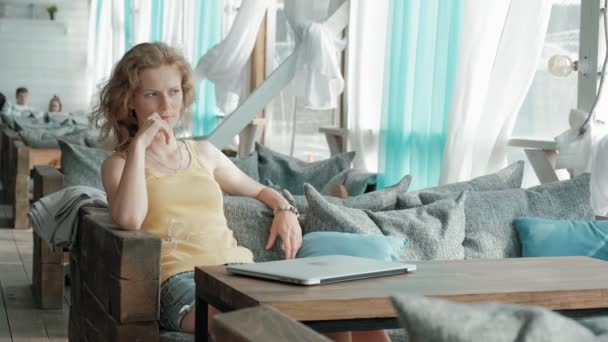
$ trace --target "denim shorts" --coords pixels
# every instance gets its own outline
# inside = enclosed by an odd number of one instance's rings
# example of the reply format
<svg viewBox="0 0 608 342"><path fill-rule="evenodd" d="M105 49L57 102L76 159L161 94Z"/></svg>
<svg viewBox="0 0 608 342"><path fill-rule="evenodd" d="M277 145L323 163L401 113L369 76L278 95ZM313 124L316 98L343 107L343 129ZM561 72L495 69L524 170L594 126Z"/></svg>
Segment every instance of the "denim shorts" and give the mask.
<svg viewBox="0 0 608 342"><path fill-rule="evenodd" d="M160 293L160 324L163 329L171 331L182 331L181 326L181 321L192 309L195 303L195 284L193 271L186 271L172 276L162 283Z"/></svg>

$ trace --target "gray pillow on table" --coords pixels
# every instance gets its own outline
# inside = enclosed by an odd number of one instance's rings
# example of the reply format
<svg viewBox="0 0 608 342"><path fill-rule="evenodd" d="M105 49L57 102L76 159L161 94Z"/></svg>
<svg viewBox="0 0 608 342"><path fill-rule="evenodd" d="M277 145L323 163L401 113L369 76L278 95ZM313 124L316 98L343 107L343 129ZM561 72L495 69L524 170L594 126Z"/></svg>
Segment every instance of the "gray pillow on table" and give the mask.
<svg viewBox="0 0 608 342"><path fill-rule="evenodd" d="M258 170L258 155L257 151L252 154L244 158L230 158L231 161L242 171L248 176L257 182L261 181Z"/></svg>
<svg viewBox="0 0 608 342"><path fill-rule="evenodd" d="M63 175L63 187L81 185L94 187L103 191L104 189L101 178L101 164L111 153L110 151L78 145L71 144L63 140L59 140L59 146L61 150L61 167Z"/></svg>
<svg viewBox="0 0 608 342"><path fill-rule="evenodd" d="M430 203L423 200L419 195L421 193L436 193L438 197L444 197L453 194L459 194L465 191L485 191L502 190L520 188L523 179L524 161L518 161L495 173L478 177L468 181L455 183L424 189L414 192L400 194L398 200L397 207L403 209L416 207Z"/></svg>
<svg viewBox="0 0 608 342"><path fill-rule="evenodd" d="M497 342L530 341L550 341L554 342L567 341L596 341L597 336L589 329L575 321L541 307L493 303L465 304L417 296L404 295L391 297L398 314L398 319L405 332L407 342L427 341L446 342L478 342L493 341Z"/></svg>
<svg viewBox="0 0 608 342"><path fill-rule="evenodd" d="M352 152L342 153L328 159L310 163L305 162L276 152L260 144L256 143L256 150L258 154L258 162L259 180L269 179L272 183L290 191L293 195L299 195L303 194L303 183L309 183L320 189L324 187L333 176L349 168L356 153Z"/></svg>
<svg viewBox="0 0 608 342"><path fill-rule="evenodd" d="M447 199L419 208L378 212L345 207L329 202L311 186L307 184L305 188L305 193L309 206L304 218L303 229L304 233L319 231L335 231L352 233L375 234L381 234L409 240L408 246L404 250L402 259L409 260L431 260L464 259L464 251L462 244L465 232L464 204L466 195L462 195L457 199Z"/></svg>
<svg viewBox="0 0 608 342"><path fill-rule="evenodd" d="M261 202L253 198L240 196L224 196L224 214L226 218L228 227L234 232L234 236L239 245L247 248L252 251L256 262L279 260L284 258L284 253L281 247L281 241L280 237L276 240L274 245L270 250L266 250L265 247L269 237L270 230L274 216L271 210ZM299 210L303 209L296 203L291 203ZM302 200L296 201L300 203Z"/></svg>
<svg viewBox="0 0 608 342"><path fill-rule="evenodd" d="M357 196L365 193L369 186L375 186L377 182L377 174L366 172L362 170L352 168L343 171L331 178L321 191L322 194L329 195L336 193L336 188L340 186L344 186L347 192L348 196Z"/></svg>
<svg viewBox="0 0 608 342"><path fill-rule="evenodd" d="M59 148L58 139L64 140L72 144L85 146L85 139L88 129L70 126L62 126L58 127L46 125L47 126L40 126L35 129L31 128L25 129L19 132L25 144L30 147L37 148Z"/></svg>
<svg viewBox="0 0 608 342"><path fill-rule="evenodd" d="M465 208L466 222L466 236L463 245L465 249L465 258L470 259L483 259L521 257L521 246L514 223L515 218L523 216L529 216L553 219L574 220L590 220L594 218L593 211L590 205L590 195L589 188L590 174L583 174L571 180L546 184L528 189L516 189L496 191L476 192L468 192ZM433 192L427 193L423 192L418 195L426 204L447 197ZM454 198L457 194L453 194L448 197Z"/></svg>

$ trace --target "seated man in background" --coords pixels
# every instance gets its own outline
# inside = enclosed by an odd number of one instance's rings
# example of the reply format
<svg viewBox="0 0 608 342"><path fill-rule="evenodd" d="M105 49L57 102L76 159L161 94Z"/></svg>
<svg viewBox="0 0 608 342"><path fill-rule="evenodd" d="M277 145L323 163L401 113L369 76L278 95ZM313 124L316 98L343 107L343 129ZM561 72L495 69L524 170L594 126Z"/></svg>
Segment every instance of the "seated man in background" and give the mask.
<svg viewBox="0 0 608 342"><path fill-rule="evenodd" d="M27 88L23 87L20 87L16 89L16 100L15 109L18 110L22 111L26 110L30 110L29 106L27 104L29 97L29 92Z"/></svg>

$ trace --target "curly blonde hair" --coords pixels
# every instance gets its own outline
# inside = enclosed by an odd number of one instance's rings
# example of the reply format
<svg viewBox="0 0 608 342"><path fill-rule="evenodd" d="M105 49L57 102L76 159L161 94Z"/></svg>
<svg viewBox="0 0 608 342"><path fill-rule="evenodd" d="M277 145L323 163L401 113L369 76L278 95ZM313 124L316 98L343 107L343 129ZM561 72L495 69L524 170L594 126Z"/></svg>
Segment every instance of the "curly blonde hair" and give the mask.
<svg viewBox="0 0 608 342"><path fill-rule="evenodd" d="M187 123L195 94L195 90L192 80L192 70L190 65L177 50L161 42L142 43L135 46L128 51L115 66L109 79L99 93L99 102L91 114L92 121L100 128L100 140L104 140L112 135L116 142L115 150L121 152L126 150L138 129L137 119L131 113L129 105L139 84L141 72L147 69L155 68L165 65L176 66L180 72L182 79L181 83L183 98L181 113L181 121Z"/></svg>

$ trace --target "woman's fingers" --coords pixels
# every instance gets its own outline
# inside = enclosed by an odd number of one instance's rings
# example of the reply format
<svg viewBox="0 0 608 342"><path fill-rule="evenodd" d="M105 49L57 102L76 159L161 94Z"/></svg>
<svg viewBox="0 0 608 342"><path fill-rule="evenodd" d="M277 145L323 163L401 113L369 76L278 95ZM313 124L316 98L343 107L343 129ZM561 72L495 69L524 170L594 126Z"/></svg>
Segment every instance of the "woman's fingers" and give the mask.
<svg viewBox="0 0 608 342"><path fill-rule="evenodd" d="M286 237L282 239L283 241L283 245L284 249L285 259L291 259L292 257L291 251L292 253L291 241L289 237Z"/></svg>
<svg viewBox="0 0 608 342"><path fill-rule="evenodd" d="M292 234L292 245L291 243L292 249L292 258L295 258L301 246L301 237L297 234Z"/></svg>

